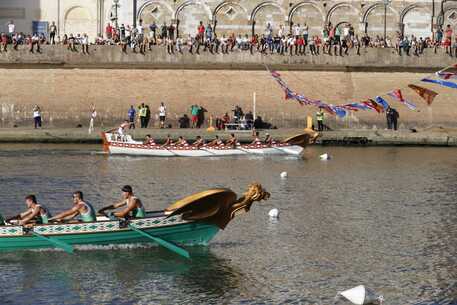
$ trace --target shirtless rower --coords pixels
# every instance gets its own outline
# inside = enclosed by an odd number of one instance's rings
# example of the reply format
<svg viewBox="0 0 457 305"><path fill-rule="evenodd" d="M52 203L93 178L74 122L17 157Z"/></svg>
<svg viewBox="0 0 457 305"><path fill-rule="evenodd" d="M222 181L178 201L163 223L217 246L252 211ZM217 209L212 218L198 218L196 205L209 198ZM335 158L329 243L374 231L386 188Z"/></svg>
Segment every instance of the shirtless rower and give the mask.
<svg viewBox="0 0 457 305"><path fill-rule="evenodd" d="M122 201L109 206L105 207L98 211L100 214L104 214L105 210L116 209L125 206L125 208L117 212L114 212L113 215L117 217L124 218L130 217L137 218L144 218L146 213L142 203L140 199L134 196L132 187L129 185L125 185L122 189Z"/></svg>
<svg viewBox="0 0 457 305"><path fill-rule="evenodd" d="M187 146L189 145L187 141L181 136L180 135L178 139L174 144L174 145L179 146Z"/></svg>
<svg viewBox="0 0 457 305"><path fill-rule="evenodd" d="M271 146L273 143L274 145L274 142L272 138L269 133L266 133L266 136L264 142L265 144Z"/></svg>
<svg viewBox="0 0 457 305"><path fill-rule="evenodd" d="M60 213L53 217L48 220L51 221L56 221L71 220L75 219L79 220L83 222L92 222L96 221L96 215L95 210L91 204L83 200L83 194L80 190L73 193L73 206L72 208Z"/></svg>
<svg viewBox="0 0 457 305"><path fill-rule="evenodd" d="M259 137L259 133L260 132L256 131L254 140L253 141L251 144L252 145L260 145L261 143L261 141Z"/></svg>
<svg viewBox="0 0 457 305"><path fill-rule="evenodd" d="M196 139L195 143L194 141L192 145L193 146L199 148L203 146L205 144L203 138L201 136L197 136Z"/></svg>
<svg viewBox="0 0 457 305"><path fill-rule="evenodd" d="M29 195L25 197L25 202L27 207L26 211L14 217L7 219L7 223L11 220L15 219L19 220L17 225L32 225L36 223L39 224L47 224L51 216L47 208L37 202L35 195Z"/></svg>
<svg viewBox="0 0 457 305"><path fill-rule="evenodd" d="M236 147L238 143L238 141L234 133L232 133L231 132L230 137L226 142L226 146L229 146L233 148L237 148Z"/></svg>
<svg viewBox="0 0 457 305"><path fill-rule="evenodd" d="M170 135L168 134L166 139L165 142L160 146L163 147L164 147L172 145L172 140Z"/></svg>
<svg viewBox="0 0 457 305"><path fill-rule="evenodd" d="M152 138L150 134L146 135L144 142L143 140L143 145L156 145L156 144L153 138Z"/></svg>
<svg viewBox="0 0 457 305"><path fill-rule="evenodd" d="M218 135L216 135L214 140L207 144L208 147L220 146L224 144L223 143L221 139L220 139Z"/></svg>

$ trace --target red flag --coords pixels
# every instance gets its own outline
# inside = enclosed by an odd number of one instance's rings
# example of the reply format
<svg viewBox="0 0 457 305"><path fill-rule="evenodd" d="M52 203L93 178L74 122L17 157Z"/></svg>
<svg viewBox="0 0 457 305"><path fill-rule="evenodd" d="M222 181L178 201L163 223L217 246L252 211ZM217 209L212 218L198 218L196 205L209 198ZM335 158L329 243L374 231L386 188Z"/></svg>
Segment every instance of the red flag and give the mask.
<svg viewBox="0 0 457 305"><path fill-rule="evenodd" d="M438 93L432 90L415 85L411 84L410 84L407 86L413 90L426 101L429 106L431 105L434 99L438 94Z"/></svg>

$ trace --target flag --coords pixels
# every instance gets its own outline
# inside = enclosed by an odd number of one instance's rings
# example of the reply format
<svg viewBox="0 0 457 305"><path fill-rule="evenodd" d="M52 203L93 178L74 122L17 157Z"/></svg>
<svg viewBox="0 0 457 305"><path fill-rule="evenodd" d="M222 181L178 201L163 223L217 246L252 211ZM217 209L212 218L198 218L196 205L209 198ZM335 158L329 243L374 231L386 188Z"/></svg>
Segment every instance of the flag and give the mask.
<svg viewBox="0 0 457 305"><path fill-rule="evenodd" d="M413 90L426 101L429 106L431 105L434 99L438 94L435 91L425 88L411 84L410 84L407 86Z"/></svg>
<svg viewBox="0 0 457 305"><path fill-rule="evenodd" d="M405 104L408 108L412 110L416 110L416 105L404 99L402 93L400 89L396 89L392 91L387 94L399 102Z"/></svg>
<svg viewBox="0 0 457 305"><path fill-rule="evenodd" d="M389 108L389 105L387 101L381 97L380 96L376 96L375 99L376 103L377 103L382 106L385 110Z"/></svg>
<svg viewBox="0 0 457 305"><path fill-rule="evenodd" d="M343 118L347 115L347 111L341 107L339 106L335 106L334 109L336 113L337 116L341 118Z"/></svg>
<svg viewBox="0 0 457 305"><path fill-rule="evenodd" d="M438 80L425 78L420 81L431 83L432 83L447 87L457 89L457 83L455 83L450 81Z"/></svg>
<svg viewBox="0 0 457 305"><path fill-rule="evenodd" d="M435 73L438 77L446 80L449 79L453 79L451 78L457 79L457 73L447 72L439 71Z"/></svg>
<svg viewBox="0 0 457 305"><path fill-rule="evenodd" d="M375 102L374 100L371 99L361 102L368 107L370 109L374 110L379 113L383 112L383 107Z"/></svg>

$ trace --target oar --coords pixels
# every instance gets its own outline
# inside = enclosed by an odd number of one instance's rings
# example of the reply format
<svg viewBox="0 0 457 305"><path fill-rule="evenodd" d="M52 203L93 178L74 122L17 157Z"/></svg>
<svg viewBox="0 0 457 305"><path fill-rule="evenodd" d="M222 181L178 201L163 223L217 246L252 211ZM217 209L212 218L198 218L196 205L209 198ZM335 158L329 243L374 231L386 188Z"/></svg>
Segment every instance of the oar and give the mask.
<svg viewBox="0 0 457 305"><path fill-rule="evenodd" d="M128 227L132 230L143 236L148 238L154 241L160 245L170 250L171 251L184 257L190 259L190 255L188 251L176 245L161 238L152 235L128 223Z"/></svg>
<svg viewBox="0 0 457 305"><path fill-rule="evenodd" d="M136 232L141 235L154 241L160 245L170 250L171 251L184 257L190 259L190 255L188 251L170 242L146 232L138 228L131 224L127 223L127 225L131 230ZM111 219L116 219L120 221L123 221L112 214L110 215L102 212L101 214L103 214L107 217Z"/></svg>
<svg viewBox="0 0 457 305"><path fill-rule="evenodd" d="M66 252L71 254L74 252L74 248L71 245L61 241L54 238L44 236L32 230L28 231L33 235L52 244L58 248L60 248L64 250Z"/></svg>

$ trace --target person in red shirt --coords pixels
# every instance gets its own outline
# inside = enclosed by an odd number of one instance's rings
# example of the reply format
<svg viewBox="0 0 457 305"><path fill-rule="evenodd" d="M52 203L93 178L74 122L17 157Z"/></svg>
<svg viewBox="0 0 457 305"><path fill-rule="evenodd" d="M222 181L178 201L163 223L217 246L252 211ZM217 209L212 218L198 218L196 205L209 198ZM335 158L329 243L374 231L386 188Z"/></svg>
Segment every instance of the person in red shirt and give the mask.
<svg viewBox="0 0 457 305"><path fill-rule="evenodd" d="M199 25L197 31L198 29L198 37L199 35L198 39L201 44L203 44L204 40L205 26L204 26L202 21L200 21Z"/></svg>
<svg viewBox="0 0 457 305"><path fill-rule="evenodd" d="M297 36L296 41L298 49L298 53L301 55L305 54L304 53L304 38L301 36ZM297 51L296 49L296 53L297 55Z"/></svg>
<svg viewBox="0 0 457 305"><path fill-rule="evenodd" d="M445 39L444 44L446 53L451 55L452 56L451 44L452 36L453 31L452 30L451 26L448 24L445 31Z"/></svg>
<svg viewBox="0 0 457 305"><path fill-rule="evenodd" d="M110 23L108 23L105 29L105 31L107 39L111 39L112 38L113 28Z"/></svg>
<svg viewBox="0 0 457 305"><path fill-rule="evenodd" d="M1 49L3 52L7 52L7 48L8 38L6 34L7 33L1 33L0 39L1 45L0 51Z"/></svg>

